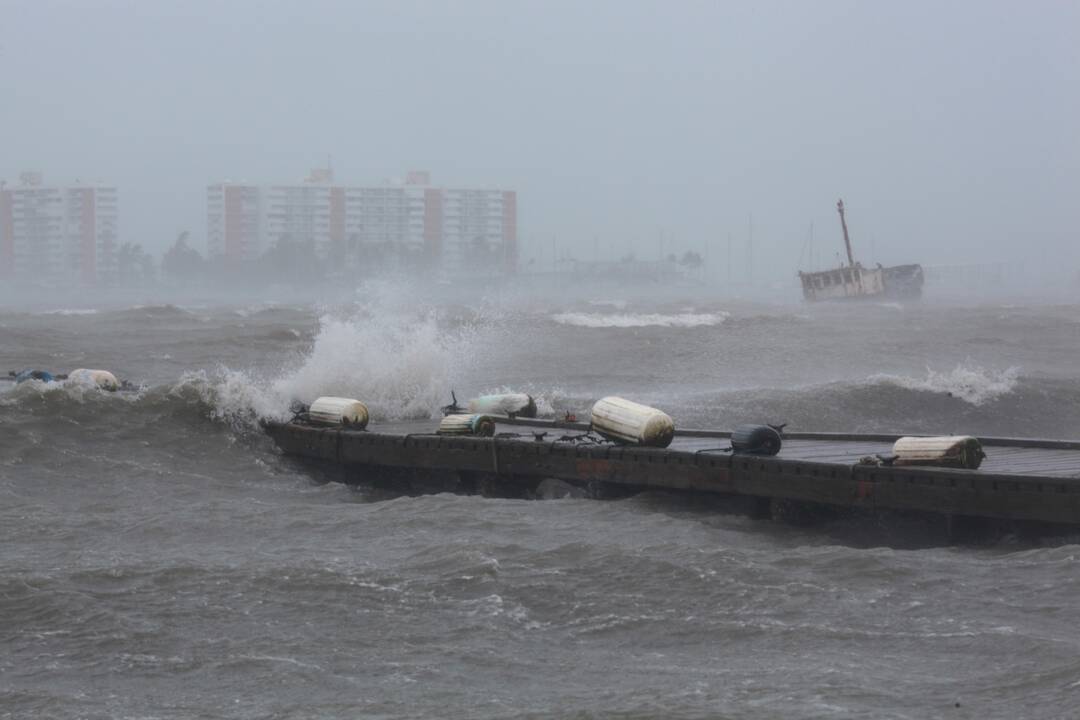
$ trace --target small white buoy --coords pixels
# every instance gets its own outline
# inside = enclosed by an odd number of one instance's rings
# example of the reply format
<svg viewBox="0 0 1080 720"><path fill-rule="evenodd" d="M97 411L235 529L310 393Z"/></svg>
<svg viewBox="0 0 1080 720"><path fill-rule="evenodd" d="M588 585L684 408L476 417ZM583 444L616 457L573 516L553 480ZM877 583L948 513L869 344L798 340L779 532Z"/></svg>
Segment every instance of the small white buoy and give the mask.
<svg viewBox="0 0 1080 720"><path fill-rule="evenodd" d="M68 381L76 384L92 386L111 392L118 390L120 385L116 377L110 372L105 370L80 368L70 372L67 377Z"/></svg>
<svg viewBox="0 0 1080 720"><path fill-rule="evenodd" d="M603 398L595 403L592 410L591 425L593 430L608 439L623 443L663 448L667 447L673 439L675 430L672 418L660 410L617 397L612 396Z"/></svg>
<svg viewBox="0 0 1080 720"><path fill-rule="evenodd" d="M494 435L496 426L495 420L483 414L454 414L443 417L436 433L442 435L471 435L485 437L490 437Z"/></svg>
<svg viewBox="0 0 1080 720"><path fill-rule="evenodd" d="M365 429L369 421L369 413L365 404L356 399L331 396L324 396L316 399L310 406L308 410L308 416L311 422L330 425L343 425L358 429Z"/></svg>
<svg viewBox="0 0 1080 720"><path fill-rule="evenodd" d="M937 437L901 437L893 445L894 465L921 465L977 469L986 456L978 439L971 436L941 436Z"/></svg>

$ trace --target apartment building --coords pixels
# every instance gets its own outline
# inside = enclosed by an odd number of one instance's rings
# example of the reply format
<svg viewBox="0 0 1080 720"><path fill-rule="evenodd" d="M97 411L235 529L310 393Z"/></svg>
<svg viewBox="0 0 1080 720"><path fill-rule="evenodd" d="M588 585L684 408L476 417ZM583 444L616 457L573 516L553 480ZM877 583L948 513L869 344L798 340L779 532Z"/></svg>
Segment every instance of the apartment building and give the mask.
<svg viewBox="0 0 1080 720"><path fill-rule="evenodd" d="M265 249L261 231L262 221L262 192L258 186L226 183L208 186L207 195L208 227L207 232L208 256L230 263L241 263L255 261Z"/></svg>
<svg viewBox="0 0 1080 720"><path fill-rule="evenodd" d="M283 240L308 244L319 257L332 260L337 270L360 270L371 268L426 269L458 275L469 270L513 272L517 261L517 218L516 195L513 191L434 187L427 172L411 171L403 183L361 186L337 184L330 169L315 170L303 183L288 185L249 185L226 183L210 185L207 198L208 254L213 261L248 264Z"/></svg>
<svg viewBox="0 0 1080 720"><path fill-rule="evenodd" d="M115 187L79 183L71 186L46 186L40 173L23 172L17 185L0 184L0 278L31 285L54 286L73 284L94 285L107 281L115 271L118 222L118 193Z"/></svg>

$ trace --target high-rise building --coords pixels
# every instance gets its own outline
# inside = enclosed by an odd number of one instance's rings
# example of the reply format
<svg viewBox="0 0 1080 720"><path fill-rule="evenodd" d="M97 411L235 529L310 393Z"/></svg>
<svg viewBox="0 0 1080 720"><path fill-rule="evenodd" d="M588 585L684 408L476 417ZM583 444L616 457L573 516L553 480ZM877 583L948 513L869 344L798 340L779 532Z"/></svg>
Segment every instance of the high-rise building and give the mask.
<svg viewBox="0 0 1080 720"><path fill-rule="evenodd" d="M517 205L514 191L432 187L428 172L410 171L404 183L366 186L337 185L330 169L315 170L303 183L291 185L245 185L225 183L208 186L208 254L211 259L227 263L248 263L284 241L310 247L319 257L332 260L336 270L352 270L367 268L423 268L457 275L467 272L514 272L517 260Z"/></svg>
<svg viewBox="0 0 1080 720"><path fill-rule="evenodd" d="M118 194L115 187L81 184L64 187L43 185L41 173L23 172L16 186L0 185L0 276L25 284L52 286L75 283L93 285L106 281L115 270L115 256L118 222Z"/></svg>
<svg viewBox="0 0 1080 720"><path fill-rule="evenodd" d="M232 263L241 263L257 259L264 249L260 231L262 214L261 191L257 186L227 183L208 186L207 195L208 227L207 233L208 255Z"/></svg>
<svg viewBox="0 0 1080 720"><path fill-rule="evenodd" d="M276 185L262 188L262 196L264 203L263 225L264 249L270 248L282 241L311 242L320 254L327 254L335 239L331 233L332 215L339 226L341 214L340 202L341 188L310 181L300 185Z"/></svg>
<svg viewBox="0 0 1080 720"><path fill-rule="evenodd" d="M461 189L449 188L442 191L442 238L444 263L449 273L457 273L477 264L499 267L508 272L513 272L517 263L517 243L516 222L517 214L516 191Z"/></svg>

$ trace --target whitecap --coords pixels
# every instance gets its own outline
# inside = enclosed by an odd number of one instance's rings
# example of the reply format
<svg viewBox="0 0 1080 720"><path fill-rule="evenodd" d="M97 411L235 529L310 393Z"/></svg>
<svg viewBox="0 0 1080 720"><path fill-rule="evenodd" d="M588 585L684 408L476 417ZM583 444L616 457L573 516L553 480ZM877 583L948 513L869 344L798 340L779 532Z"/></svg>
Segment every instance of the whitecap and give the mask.
<svg viewBox="0 0 1080 720"><path fill-rule="evenodd" d="M99 313L98 309L82 308L75 308L71 309L59 309L46 312L42 314L50 315L73 316L94 315Z"/></svg>
<svg viewBox="0 0 1080 720"><path fill-rule="evenodd" d="M654 326L665 327L689 328L720 325L729 317L729 313L720 311L712 313L696 313L686 312L675 314L646 313L642 314L630 313L617 313L613 314L570 312L556 314L551 317L556 323L573 326L591 328L632 328Z"/></svg>
<svg viewBox="0 0 1080 720"><path fill-rule="evenodd" d="M869 382L890 384L911 390L944 394L949 394L973 405L979 406L1008 394L1014 390L1018 381L1019 367L1010 367L1001 371L990 370L968 363L960 363L949 372L938 372L928 367L926 377L918 378L885 374L872 376Z"/></svg>

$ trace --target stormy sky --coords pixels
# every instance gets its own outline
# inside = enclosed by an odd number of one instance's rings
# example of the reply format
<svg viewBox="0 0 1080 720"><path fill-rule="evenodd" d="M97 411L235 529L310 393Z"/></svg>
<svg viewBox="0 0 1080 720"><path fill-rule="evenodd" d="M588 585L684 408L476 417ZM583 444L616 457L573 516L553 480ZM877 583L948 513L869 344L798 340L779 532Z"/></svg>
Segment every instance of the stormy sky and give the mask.
<svg viewBox="0 0 1080 720"><path fill-rule="evenodd" d="M836 257L841 242L834 204L844 197L858 257L872 262L993 262L1080 263L1080 3L1072 2L517 2L0 2L0 178L14 181L22 169L40 169L51 182L100 180L120 186L122 238L159 252L184 228L205 251L205 186L214 181L292 182L331 157L338 180L357 185L401 177L409 169L428 169L439 183L518 189L523 261L547 262L553 248L588 260L596 251L643 256L692 249L722 258L732 237L734 261L741 265L752 215L757 277L789 277L805 255L812 222L819 265Z"/></svg>

